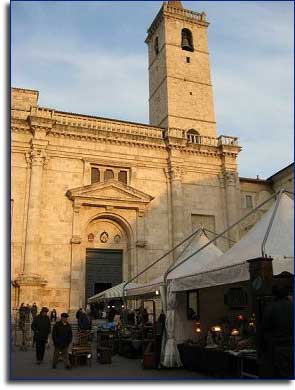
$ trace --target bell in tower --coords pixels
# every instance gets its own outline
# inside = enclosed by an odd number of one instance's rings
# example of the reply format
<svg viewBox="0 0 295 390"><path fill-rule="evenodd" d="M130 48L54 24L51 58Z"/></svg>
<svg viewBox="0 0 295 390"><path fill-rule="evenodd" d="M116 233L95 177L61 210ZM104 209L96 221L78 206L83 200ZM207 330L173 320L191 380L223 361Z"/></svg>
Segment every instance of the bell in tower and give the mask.
<svg viewBox="0 0 295 390"><path fill-rule="evenodd" d="M194 50L193 43L193 39L191 31L188 29L184 28L183 30L182 28L181 41L181 46L183 50L185 50L193 52Z"/></svg>
<svg viewBox="0 0 295 390"><path fill-rule="evenodd" d="M203 136L216 137L216 126L213 97L213 90L210 73L210 62L207 38L207 29L209 25L205 13L192 11L184 8L181 1L170 1L166 0L152 22L148 30L147 38L149 62L149 116L151 125L166 128L176 128L185 130L196 129L200 133L191 137L197 142L199 137Z"/></svg>

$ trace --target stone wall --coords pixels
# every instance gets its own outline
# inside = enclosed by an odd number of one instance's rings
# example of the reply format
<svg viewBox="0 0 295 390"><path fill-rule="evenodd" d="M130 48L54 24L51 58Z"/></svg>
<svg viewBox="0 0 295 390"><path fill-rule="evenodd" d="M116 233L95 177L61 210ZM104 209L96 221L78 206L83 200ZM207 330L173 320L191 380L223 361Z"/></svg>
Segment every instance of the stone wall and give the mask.
<svg viewBox="0 0 295 390"><path fill-rule="evenodd" d="M23 102L18 109L18 90L14 90L14 108L12 116L12 191L13 207L12 230L12 251L13 255L12 278L20 287L20 300L25 301L36 294L36 304L54 306L59 310L74 309L84 303L86 248L95 244L88 241L89 229L104 220L119 229L126 240L124 247L123 279L129 279L165 253L192 231L192 215L210 215L214 217L217 230L224 229L229 223L225 205L227 201L227 180L224 172L235 172L236 164L235 160L240 147L228 144L215 138L213 144L189 144L184 131L169 128L166 133L160 128L79 115L68 114L33 106L25 112ZM91 165L111 168L116 172L123 167L128 173L127 185L114 181L91 184ZM159 275L175 259L175 255L170 255L159 264L141 277L139 281L147 281ZM238 193L238 186L234 186L234 193ZM224 242L221 247L226 248L228 244Z"/></svg>

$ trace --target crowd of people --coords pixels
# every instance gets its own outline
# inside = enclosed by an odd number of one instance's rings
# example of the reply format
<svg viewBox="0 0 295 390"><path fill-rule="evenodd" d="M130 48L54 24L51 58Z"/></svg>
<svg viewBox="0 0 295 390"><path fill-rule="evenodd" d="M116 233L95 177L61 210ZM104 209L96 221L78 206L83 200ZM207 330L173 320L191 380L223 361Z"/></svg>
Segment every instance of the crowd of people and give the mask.
<svg viewBox="0 0 295 390"><path fill-rule="evenodd" d="M98 303L91 304L89 308L89 313L92 318L101 319L107 319L110 323L114 321L115 316L120 316L120 321L125 324L132 325L138 325L147 323L149 320L149 316L146 308L142 309L130 309L121 304L123 302L115 302L110 301L108 306Z"/></svg>
<svg viewBox="0 0 295 390"><path fill-rule="evenodd" d="M37 315L38 311L38 308L35 302L32 305L23 303L22 302L18 310L19 319L19 323L31 322L30 321L32 317L33 321ZM57 318L57 313L55 308L53 308L50 313L50 318L51 322L56 322Z"/></svg>
<svg viewBox="0 0 295 390"><path fill-rule="evenodd" d="M68 348L72 341L73 334L72 333L72 328L68 321L69 314L65 313L61 313L59 322L56 320L51 333L51 320L48 315L49 309L45 307L43 307L40 312L40 314L35 317L31 325L32 330L34 333L34 339L36 346L36 363L41 364L44 358L46 344L48 343L48 339L50 334L51 334L54 347L53 359L52 366L55 370L59 357L61 356L67 369L71 368L70 363L68 357Z"/></svg>
<svg viewBox="0 0 295 390"><path fill-rule="evenodd" d="M36 302L31 305L22 303L19 309L19 318L20 330L24 323L31 324L31 329L33 333L33 340L32 345L36 350L36 363L41 364L44 358L46 348L50 335L52 339L54 347L52 362L52 368L56 368L59 358L62 358L66 369L71 368L69 357L68 350L73 338L72 326L68 321L69 315L66 313L61 313L59 317L55 308L50 311L47 307L42 307L39 314ZM105 318L109 323L113 323L118 319L118 323L122 323L133 326L149 323L149 316L146 309L129 309L122 305L117 306L111 305L102 307L99 313L99 318ZM76 314L78 332L85 332L91 335L93 312L89 306L87 312L83 308L79 308Z"/></svg>
<svg viewBox="0 0 295 390"><path fill-rule="evenodd" d="M61 357L64 362L65 368L69 369L71 367L68 356L68 350L73 338L73 334L72 327L68 320L69 315L66 313L61 313L59 317L55 307L51 311L46 307L42 307L38 315L38 306L34 302L33 305L22 303L18 310L18 325L20 330L25 331L27 325L31 324L31 329L33 333L32 346L36 348L36 363L41 364L44 358L46 347L50 334L53 342L54 348L52 363L52 368L56 368L57 363L60 357ZM91 319L84 309L80 308L76 314L77 323L79 332L85 332L90 331L92 326Z"/></svg>

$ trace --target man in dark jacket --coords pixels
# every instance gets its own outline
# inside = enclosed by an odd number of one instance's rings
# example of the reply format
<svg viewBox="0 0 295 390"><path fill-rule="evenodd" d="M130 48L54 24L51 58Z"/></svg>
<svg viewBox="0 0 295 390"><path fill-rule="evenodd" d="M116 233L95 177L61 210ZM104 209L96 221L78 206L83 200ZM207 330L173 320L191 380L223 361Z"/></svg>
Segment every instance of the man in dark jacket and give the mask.
<svg viewBox="0 0 295 390"><path fill-rule="evenodd" d="M36 354L37 364L41 364L43 360L45 351L45 346L48 340L48 337L50 333L51 329L50 320L47 314L49 310L45 307L44 306L41 310L40 314L36 316L36 317L33 321L31 327L34 333L35 340L36 344Z"/></svg>
<svg viewBox="0 0 295 390"><path fill-rule="evenodd" d="M283 285L278 284L273 286L273 290L274 300L266 306L262 320L262 337L260 345L261 352L260 365L260 377L267 378L293 378L293 335L294 323L293 304L288 298L288 288Z"/></svg>
<svg viewBox="0 0 295 390"><path fill-rule="evenodd" d="M89 319L87 315L84 311L81 311L81 313L78 320L78 329L82 331L86 331L91 329L91 324Z"/></svg>
<svg viewBox="0 0 295 390"><path fill-rule="evenodd" d="M55 347L53 358L53 363L52 367L55 368L58 361L60 355L62 356L65 366L67 369L71 368L69 361L68 354L68 348L72 340L72 329L70 324L68 323L67 318L69 317L67 313L61 313L61 320L56 323L53 328L52 335L53 342Z"/></svg>
<svg viewBox="0 0 295 390"><path fill-rule="evenodd" d="M30 310L31 310L32 317L34 320L37 315L37 307L36 303L33 303L33 304Z"/></svg>

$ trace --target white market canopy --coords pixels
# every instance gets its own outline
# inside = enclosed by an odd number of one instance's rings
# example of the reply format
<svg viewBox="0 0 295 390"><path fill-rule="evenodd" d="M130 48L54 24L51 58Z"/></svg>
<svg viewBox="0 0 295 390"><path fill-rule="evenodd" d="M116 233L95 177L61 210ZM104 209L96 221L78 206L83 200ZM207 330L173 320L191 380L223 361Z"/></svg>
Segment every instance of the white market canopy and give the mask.
<svg viewBox="0 0 295 390"><path fill-rule="evenodd" d="M249 264L245 261L263 256L262 255L262 244L270 225L271 220L276 206L276 202L271 207L244 237L224 254L208 262L198 272L192 272L190 276L178 278L171 281L171 291L175 292L226 284L249 280ZM294 274L294 202L283 192L274 218L265 247L265 254L269 257L273 258L273 274L277 275L284 271Z"/></svg>
<svg viewBox="0 0 295 390"><path fill-rule="evenodd" d="M127 282L123 282L123 283L117 285L113 287L103 291L93 296L88 299L88 303L92 303L106 300L123 298L123 288L126 283ZM125 291L132 287L134 288L140 285L135 283L131 283L126 287Z"/></svg>
<svg viewBox="0 0 295 390"><path fill-rule="evenodd" d="M222 255L221 250L216 247L212 242L202 250L191 257L172 271L167 276L167 280L171 280L177 278L185 277L195 273L200 272L205 269L212 260L216 261L216 258ZM126 293L127 296L146 295L144 294L155 293L155 291L160 289L160 287L164 285L164 273L162 275L144 284L141 284L134 288L127 286ZM210 242L202 230L195 238L191 240L189 244L175 263L176 265Z"/></svg>

